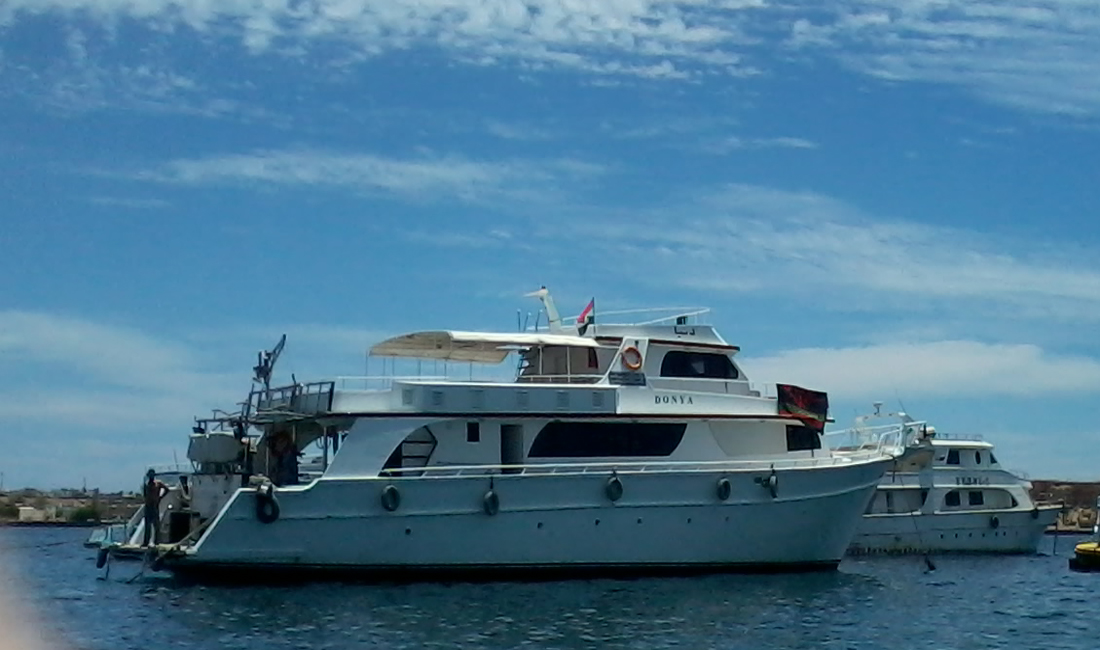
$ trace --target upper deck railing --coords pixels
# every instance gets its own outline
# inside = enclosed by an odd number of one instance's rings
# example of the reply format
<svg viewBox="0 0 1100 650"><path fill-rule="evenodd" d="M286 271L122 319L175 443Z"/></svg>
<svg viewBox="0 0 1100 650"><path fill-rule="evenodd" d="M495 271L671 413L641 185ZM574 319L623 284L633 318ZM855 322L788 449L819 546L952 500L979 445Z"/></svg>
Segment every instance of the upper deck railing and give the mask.
<svg viewBox="0 0 1100 650"><path fill-rule="evenodd" d="M635 326L639 327L657 325L700 325L709 324L707 316L712 312L709 308L698 306L689 306L685 307L656 307L610 310L603 310L595 309L595 326L606 325L624 327ZM562 324L575 326L577 322L577 317L562 317ZM526 328L533 331L541 331L541 327L537 318L535 325ZM630 318L620 318L625 316Z"/></svg>

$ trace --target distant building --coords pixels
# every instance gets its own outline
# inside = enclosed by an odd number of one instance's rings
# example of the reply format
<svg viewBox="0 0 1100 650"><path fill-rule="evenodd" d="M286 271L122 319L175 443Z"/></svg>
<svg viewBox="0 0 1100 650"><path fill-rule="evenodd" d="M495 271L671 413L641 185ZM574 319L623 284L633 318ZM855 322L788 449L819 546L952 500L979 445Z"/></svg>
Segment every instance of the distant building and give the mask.
<svg viewBox="0 0 1100 650"><path fill-rule="evenodd" d="M18 520L22 522L41 522L46 520L46 512L30 506L20 506L18 509Z"/></svg>

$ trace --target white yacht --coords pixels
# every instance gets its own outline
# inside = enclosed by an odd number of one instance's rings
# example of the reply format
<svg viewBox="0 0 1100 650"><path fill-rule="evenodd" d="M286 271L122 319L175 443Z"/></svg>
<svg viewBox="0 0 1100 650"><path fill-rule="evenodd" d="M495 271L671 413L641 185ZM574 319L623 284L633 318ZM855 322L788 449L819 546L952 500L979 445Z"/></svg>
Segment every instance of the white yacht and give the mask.
<svg viewBox="0 0 1100 650"><path fill-rule="evenodd" d="M993 445L977 436L950 436L937 432L925 422L914 420L904 413L881 413L881 403L875 403L875 414L858 417L854 428L826 433L831 448L841 453L867 445L880 446L883 440L904 442L905 451L883 477L874 498L870 503L849 549L849 554L958 552L1020 554L1035 553L1045 531L1057 518L1062 504L1035 504L1030 497L1031 482L1003 468L995 456ZM889 424L874 423L891 419Z"/></svg>
<svg viewBox="0 0 1100 650"><path fill-rule="evenodd" d="M564 573L832 569L839 563L892 455L878 446L838 455L822 447L828 405L826 394L789 385L752 386L734 358L738 350L700 319L705 310L629 325L595 324L591 302L576 324L564 324L544 288L534 294L542 300L549 328L509 333L426 331L401 335L375 345L369 353L395 372L398 363L418 367L484 364L501 366L511 358L519 369L505 378L479 380L464 366L462 375L347 378L270 387L271 372L285 341L259 357L251 394L240 414L202 420L191 440L191 531L157 547L154 566L177 572L218 576L299 570L434 577L449 573L514 577L536 571ZM321 448L322 474L303 483L297 459L309 445Z"/></svg>

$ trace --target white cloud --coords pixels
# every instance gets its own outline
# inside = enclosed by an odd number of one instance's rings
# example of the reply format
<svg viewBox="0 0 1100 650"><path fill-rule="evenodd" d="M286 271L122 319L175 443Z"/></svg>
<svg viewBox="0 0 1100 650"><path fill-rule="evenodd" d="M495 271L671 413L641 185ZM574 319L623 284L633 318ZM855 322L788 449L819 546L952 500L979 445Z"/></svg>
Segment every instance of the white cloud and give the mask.
<svg viewBox="0 0 1100 650"><path fill-rule="evenodd" d="M797 0L787 3L808 14L793 21L788 43L799 48L825 47L857 71L890 80L939 82L963 86L988 99L1024 109L1077 115L1096 114L1100 106L1100 17L1092 0L1019 0L1010 3L997 0L862 0L822 4Z"/></svg>
<svg viewBox="0 0 1100 650"><path fill-rule="evenodd" d="M692 195L679 204L631 212L628 217L578 220L567 232L596 246L607 268L638 280L708 291L782 291L818 308L904 310L904 314L931 309L951 300L971 311L998 305L1012 310L1012 317L1100 321L1100 268L1087 262L1096 256L1069 250L1070 241L1060 250L1035 250L1033 242L1020 242L983 233L869 216L852 206L814 192L794 192L749 185L729 185L719 191ZM538 230L543 237L561 237L560 228Z"/></svg>
<svg viewBox="0 0 1100 650"><path fill-rule="evenodd" d="M817 149L819 144L803 138L783 136L777 137L751 137L729 136L714 142L705 143L702 148L710 153L724 154L736 150L766 149L771 148L809 149Z"/></svg>
<svg viewBox="0 0 1100 650"><path fill-rule="evenodd" d="M406 159L389 158L368 154L355 154L313 150L276 150L171 161L158 169L141 173L138 178L164 182L192 184L227 183L258 183L282 185L324 186L363 191L378 191L419 199L442 197L478 202L493 199L526 200L547 199L555 195L559 182L582 183L604 172L602 167L581 161L562 159L542 161L514 160L498 162L477 161L457 156L424 156Z"/></svg>
<svg viewBox="0 0 1100 650"><path fill-rule="evenodd" d="M1034 397L1046 394L1088 394L1100 392L1100 361L1088 357L1055 355L1029 344L992 344L962 339L920 343L895 343L842 348L810 348L785 351L772 356L743 358L741 362L753 381L770 382L779 381L826 388L831 396L841 399L861 400L889 399L898 394L908 397L951 397L1005 395Z"/></svg>
<svg viewBox="0 0 1100 650"><path fill-rule="evenodd" d="M200 36L234 34L252 54L273 53L296 57L315 51L344 66L382 53L419 46L440 47L456 60L477 65L517 64L528 69L563 68L586 72L602 84L629 77L653 79L698 79L714 74L748 76L760 73L782 43L812 55L836 57L856 71L884 79L946 83L964 87L985 98L1029 110L1094 116L1100 108L1100 19L1092 0L872 0L776 0L772 2L687 0L525 0L407 0L395 3L366 0L313 0L297 3L238 0L10 0L0 6L0 27L18 25L22 16L49 13L97 19L110 33L120 18L135 19L161 30L185 28ZM108 74L136 81L107 84L130 89L135 100L155 106L188 105L163 101L164 93L185 94L194 80L161 69L132 66ZM56 87L57 102L108 101L111 93L94 91L101 82L93 76ZM95 70L93 40L74 32L66 43L71 56ZM213 107L190 103L191 111L214 111Z"/></svg>
<svg viewBox="0 0 1100 650"><path fill-rule="evenodd" d="M711 8L698 0L606 0L594 3L571 0L409 0L397 4L364 0L316 0L301 3L259 2L248 0L11 0L0 11L0 25L14 23L24 14L58 13L96 17L108 25L121 16L167 26L183 25L204 34L233 24L244 47L256 53L281 47L298 48L323 41L342 41L368 55L418 44L435 44L454 52L459 58L486 63L498 60L581 69L595 74L683 78L691 74L681 66L720 64L738 73L738 58L721 49L746 40L738 25L739 15L760 10L760 2L728 2Z"/></svg>
<svg viewBox="0 0 1100 650"><path fill-rule="evenodd" d="M192 418L209 415L213 409L235 410L249 390L256 350L273 346L281 332L289 337L276 369L275 383L289 382L292 372L302 381L333 379L338 374L363 375L365 351L385 333L351 327L296 323L222 327L170 335L153 335L134 327L42 312L0 311L0 437L0 445L10 452L4 459L23 458L3 467L11 484L72 485L83 472L91 485L111 486L128 485L147 465L171 462L174 449L183 461Z"/></svg>

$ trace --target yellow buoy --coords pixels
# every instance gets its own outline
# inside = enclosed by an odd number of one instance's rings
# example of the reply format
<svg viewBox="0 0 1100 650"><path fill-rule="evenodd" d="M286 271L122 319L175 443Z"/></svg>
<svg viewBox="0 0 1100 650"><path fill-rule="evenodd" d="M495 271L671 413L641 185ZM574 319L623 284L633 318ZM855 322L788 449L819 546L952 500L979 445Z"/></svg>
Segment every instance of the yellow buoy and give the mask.
<svg viewBox="0 0 1100 650"><path fill-rule="evenodd" d="M1076 545L1074 551L1074 557L1069 560L1070 568L1079 571L1100 571L1100 542L1094 541L1080 543Z"/></svg>

